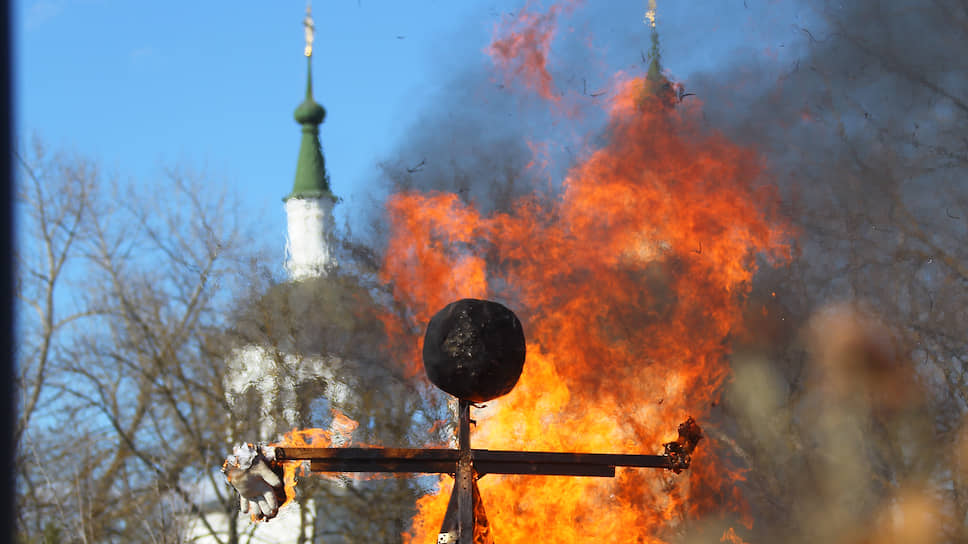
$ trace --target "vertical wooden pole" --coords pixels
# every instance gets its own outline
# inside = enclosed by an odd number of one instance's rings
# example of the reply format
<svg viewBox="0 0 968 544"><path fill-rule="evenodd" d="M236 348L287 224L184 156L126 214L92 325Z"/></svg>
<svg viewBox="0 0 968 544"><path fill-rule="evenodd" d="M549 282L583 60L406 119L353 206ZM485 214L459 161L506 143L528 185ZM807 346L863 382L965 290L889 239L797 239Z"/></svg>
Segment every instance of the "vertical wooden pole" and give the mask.
<svg viewBox="0 0 968 544"><path fill-rule="evenodd" d="M456 480L458 496L458 544L473 544L475 522L474 517L473 492L474 476L472 453L470 445L470 402L463 400L459 400L459 424L458 429L459 457L457 467Z"/></svg>

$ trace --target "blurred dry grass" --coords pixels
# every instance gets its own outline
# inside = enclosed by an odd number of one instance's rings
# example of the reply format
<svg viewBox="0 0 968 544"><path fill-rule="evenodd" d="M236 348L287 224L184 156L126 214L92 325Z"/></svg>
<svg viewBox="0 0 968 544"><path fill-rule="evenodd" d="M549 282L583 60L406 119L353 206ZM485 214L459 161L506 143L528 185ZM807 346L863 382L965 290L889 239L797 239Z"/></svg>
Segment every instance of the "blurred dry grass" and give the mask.
<svg viewBox="0 0 968 544"><path fill-rule="evenodd" d="M910 351L881 319L857 305L831 305L815 313L801 329L800 344L807 354L807 363L797 379L791 380L779 363L759 355L736 356L734 379L726 399L739 424L737 451L749 468L746 490L755 522L747 540L754 542L916 543L963 542L968 538L963 514L968 472L968 426L963 422L955 445L938 441L937 418L947 417L933 410L914 363L904 356ZM741 542L740 536L730 530L722 535L723 542Z"/></svg>

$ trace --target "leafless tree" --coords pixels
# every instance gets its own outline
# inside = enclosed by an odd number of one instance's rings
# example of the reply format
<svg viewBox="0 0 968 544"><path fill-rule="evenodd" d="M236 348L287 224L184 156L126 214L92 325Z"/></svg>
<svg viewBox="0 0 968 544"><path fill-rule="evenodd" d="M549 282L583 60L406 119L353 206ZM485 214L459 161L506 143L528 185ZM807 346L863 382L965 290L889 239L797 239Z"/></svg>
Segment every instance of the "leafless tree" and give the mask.
<svg viewBox="0 0 968 544"><path fill-rule="evenodd" d="M360 422L354 440L396 446L425 445L436 420L446 417L446 402L427 394L427 386L403 373L404 366L391 359L379 315L387 311L378 286L346 272L294 283L277 278L260 263L271 262L254 242L259 226L246 223L237 203L215 184L183 170L169 170L160 183L134 185L108 179L94 164L81 158L49 153L38 143L27 153L17 152L21 170L17 207L22 218L17 291L22 316L17 351L21 397L17 434L19 536L25 542L248 542L276 526L251 523L238 515L238 498L217 468L238 441L271 441L294 427L328 427L334 407ZM293 542L356 541L398 542L408 526L414 501L427 481L397 478L354 483L302 476L296 508L302 529L291 535ZM286 395L263 399L266 391L249 391L237 399L229 388L239 350L254 346L270 355L265 371L279 382L294 385ZM345 268L367 270L367 264Z"/></svg>
<svg viewBox="0 0 968 544"><path fill-rule="evenodd" d="M214 465L235 438L223 391L226 320L233 300L259 257L236 206L227 195L181 171L168 172L163 183L135 185L108 180L93 163L80 158L52 155L37 144L28 155L16 153L22 169L16 206L21 218L16 290L21 310L17 350L20 396L17 430L19 533L26 542L46 538L55 533L65 541L96 542L130 541L175 542L184 538L183 521L214 501L227 512L238 506ZM238 541L240 530L232 527L227 541Z"/></svg>

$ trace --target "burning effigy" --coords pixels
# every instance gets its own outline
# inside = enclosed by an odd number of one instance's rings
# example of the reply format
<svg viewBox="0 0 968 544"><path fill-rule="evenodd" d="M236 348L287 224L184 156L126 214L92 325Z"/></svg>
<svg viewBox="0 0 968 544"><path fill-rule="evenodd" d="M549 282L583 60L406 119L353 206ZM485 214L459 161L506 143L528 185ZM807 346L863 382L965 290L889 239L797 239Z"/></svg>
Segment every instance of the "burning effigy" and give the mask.
<svg viewBox="0 0 968 544"><path fill-rule="evenodd" d="M424 337L423 360L428 379L441 389L458 398L457 449L363 448L240 444L225 461L222 468L227 480L239 493L241 511L256 521L271 520L290 496L294 480L285 477L283 465L309 461L311 472L443 473L453 475L454 485L436 542L467 544L493 542L477 480L488 474L606 477L614 477L616 467L661 468L678 473L690 466L692 454L703 437L701 429L691 417L679 426L677 439L664 445L665 453L661 455L638 455L490 450L470 448L471 406L508 394L517 382L525 363L526 345L521 323L513 312L497 302L472 299L461 299L446 306L430 320Z"/></svg>
<svg viewBox="0 0 968 544"><path fill-rule="evenodd" d="M646 75L617 74L607 96L598 101L607 117L605 128L568 167L553 195L536 190L491 211L456 191L400 189L386 200L388 235L378 278L402 312L382 315L389 351L410 376L421 374L419 360L430 381L456 397L456 448L332 448L328 443L276 443L273 462L282 465L288 497L295 467L308 460L311 472L389 472L442 474L436 491L421 498L405 542L533 542L536 534L555 542L668 542L683 521L714 514L750 527L752 521L739 487L746 469L731 456L722 434L709 425L731 372L729 336L743 324L744 304L759 262L782 262L790 257L790 228L782 216L776 189L764 177L768 170L756 150L732 140L704 124L700 100L682 100L690 94L667 77L658 63L658 38L653 34L652 62ZM499 29L488 52L512 82L548 101L551 111L571 116L570 97L547 92L554 85L547 53L560 7L541 15L523 9L507 28ZM519 318L491 305L494 300L512 301ZM475 411L474 445L470 445L471 408Z"/></svg>

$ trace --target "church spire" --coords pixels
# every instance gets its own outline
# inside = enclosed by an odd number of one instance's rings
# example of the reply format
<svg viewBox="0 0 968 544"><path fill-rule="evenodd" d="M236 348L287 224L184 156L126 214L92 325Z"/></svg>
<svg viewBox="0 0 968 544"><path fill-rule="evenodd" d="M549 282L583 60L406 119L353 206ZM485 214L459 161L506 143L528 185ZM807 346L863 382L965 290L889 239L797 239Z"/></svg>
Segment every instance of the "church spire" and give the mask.
<svg viewBox="0 0 968 544"><path fill-rule="evenodd" d="M305 41L304 54L307 60L307 76L305 100L294 111L294 118L301 126L302 135L292 192L284 198L287 220L287 254L286 267L292 280L299 280L324 275L337 264L332 258L331 242L334 230L333 206L338 201L331 191L324 158L319 140L319 126L325 118L326 110L314 100L312 85L312 59L314 35L314 24L309 3L304 17Z"/></svg>
<svg viewBox="0 0 968 544"><path fill-rule="evenodd" d="M316 198L325 197L335 199L330 190L329 179L325 166L325 161L319 140L319 125L325 120L326 110L313 99L312 84L312 52L315 26L311 14L311 6L307 3L306 16L303 21L305 32L305 43L304 54L307 60L307 79L305 100L295 109L294 118L302 127L302 137L293 189L286 199L297 198Z"/></svg>
<svg viewBox="0 0 968 544"><path fill-rule="evenodd" d="M641 94L639 100L640 107L644 108L656 102L665 108L672 107L679 101L681 86L674 85L662 72L660 45L656 22L657 12L656 0L648 0L648 5L643 22L650 27L651 35L651 46L649 56L650 61L647 73L643 81Z"/></svg>
<svg viewBox="0 0 968 544"><path fill-rule="evenodd" d="M648 0L648 7L645 16L644 22L649 25L651 32L651 47L649 55L650 61L647 76L649 80L655 82L659 81L662 76L661 69L661 58L659 46L659 39L656 24L656 10L657 12L656 0Z"/></svg>

